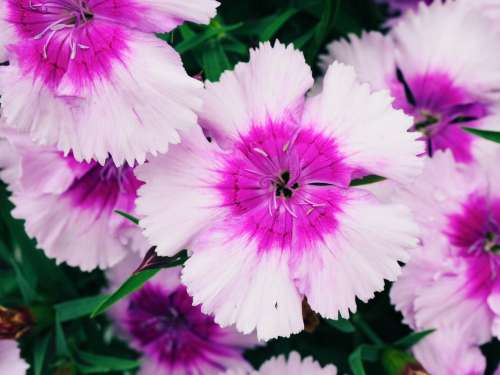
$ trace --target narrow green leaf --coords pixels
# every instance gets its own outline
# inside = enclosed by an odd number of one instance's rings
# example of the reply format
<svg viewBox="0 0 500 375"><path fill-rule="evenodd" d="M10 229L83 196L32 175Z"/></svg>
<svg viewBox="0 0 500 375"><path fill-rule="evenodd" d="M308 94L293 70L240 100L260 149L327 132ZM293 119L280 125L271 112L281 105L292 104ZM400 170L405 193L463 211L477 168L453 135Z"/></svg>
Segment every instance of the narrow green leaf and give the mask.
<svg viewBox="0 0 500 375"><path fill-rule="evenodd" d="M0 257L4 259L4 261L11 265L14 271L18 286L23 298L23 300L26 304L30 304L37 299L37 294L35 290L35 285L31 284L28 278L27 278L12 254L7 248L4 243L0 240Z"/></svg>
<svg viewBox="0 0 500 375"><path fill-rule="evenodd" d="M38 338L34 347L33 369L34 375L41 375L43 370L44 365L51 336L50 333L40 338L42 339Z"/></svg>
<svg viewBox="0 0 500 375"><path fill-rule="evenodd" d="M244 23L239 23L225 26L220 24L213 21L206 31L191 38L186 40L184 40L175 47L177 51L181 54L183 54L197 47L208 40L216 36L220 37L229 32L237 29L241 27Z"/></svg>
<svg viewBox="0 0 500 375"><path fill-rule="evenodd" d="M138 225L139 223L139 219L135 217L130 214L119 210L115 210L115 214L116 213L125 218L129 220L135 224Z"/></svg>
<svg viewBox="0 0 500 375"><path fill-rule="evenodd" d="M303 49L303 48L310 40L313 37L314 33L314 29L312 29L300 37L293 41L295 48L299 49Z"/></svg>
<svg viewBox="0 0 500 375"><path fill-rule="evenodd" d="M134 369L140 366L140 361L138 360L125 359L111 356L99 355L82 351L79 351L77 354L80 360L84 362L84 366L79 366L79 369L84 373L106 372L113 371L125 371Z"/></svg>
<svg viewBox="0 0 500 375"><path fill-rule="evenodd" d="M228 35L228 37L222 41L223 47L225 51L232 52L246 58L248 56L249 52L248 46L244 43L240 42L237 38L235 38L230 35Z"/></svg>
<svg viewBox="0 0 500 375"><path fill-rule="evenodd" d="M56 354L59 356L65 357L69 357L71 354L68 347L65 335L64 330L61 323L57 318L57 316L56 315L55 324L56 346Z"/></svg>
<svg viewBox="0 0 500 375"><path fill-rule="evenodd" d="M184 41L192 38L196 36L197 35L196 32L191 29L187 24L184 24L180 26L179 25L178 29Z"/></svg>
<svg viewBox="0 0 500 375"><path fill-rule="evenodd" d="M500 143L500 132L487 130L481 130L473 128L465 127L462 128L462 129L472 134L488 140L492 141L496 143Z"/></svg>
<svg viewBox="0 0 500 375"><path fill-rule="evenodd" d="M329 325L338 330L345 333L351 333L356 331L355 327L348 320L344 319L340 318L342 319L335 320L331 319L327 319L326 321Z"/></svg>
<svg viewBox="0 0 500 375"><path fill-rule="evenodd" d="M366 375L366 373L364 369L362 357L362 350L363 346L359 346L355 351L351 353L348 359L349 364L350 368L354 375Z"/></svg>
<svg viewBox="0 0 500 375"><path fill-rule="evenodd" d="M394 342L394 346L400 349L404 350L408 350L427 336L435 331L435 329L428 329L430 330L426 330L419 332L414 332Z"/></svg>
<svg viewBox="0 0 500 375"><path fill-rule="evenodd" d="M281 28L284 24L298 12L298 9L293 8L289 8L279 15L271 17L271 22L266 25L260 31L258 36L260 41L267 41L271 39Z"/></svg>
<svg viewBox="0 0 500 375"><path fill-rule="evenodd" d="M61 323L73 320L87 316L93 312L108 296L104 295L99 295L97 296L85 297L61 303L54 306L55 311L56 309L57 318Z"/></svg>
<svg viewBox="0 0 500 375"><path fill-rule="evenodd" d="M374 175L369 175L359 179L355 179L351 181L350 186L360 186L374 183L382 181L384 181L386 178L380 176Z"/></svg>
<svg viewBox="0 0 500 375"><path fill-rule="evenodd" d="M136 273L131 276L121 285L119 289L109 296L106 297L94 310L91 315L92 318L97 316L104 312L113 305L121 299L139 289L150 279L158 273L161 269L150 269L137 273Z"/></svg>
<svg viewBox="0 0 500 375"><path fill-rule="evenodd" d="M227 69L230 69L231 67L230 63L220 42L218 41L211 41L208 47L202 53L202 65L204 72L205 78L211 81L217 81L222 73Z"/></svg>

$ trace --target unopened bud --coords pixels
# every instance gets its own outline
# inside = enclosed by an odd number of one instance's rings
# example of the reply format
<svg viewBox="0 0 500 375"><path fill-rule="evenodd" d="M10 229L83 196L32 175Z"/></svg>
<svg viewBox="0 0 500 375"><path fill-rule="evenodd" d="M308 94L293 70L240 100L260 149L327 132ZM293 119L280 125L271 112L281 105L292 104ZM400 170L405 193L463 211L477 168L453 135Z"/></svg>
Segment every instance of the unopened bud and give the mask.
<svg viewBox="0 0 500 375"><path fill-rule="evenodd" d="M0 339L18 339L26 333L32 328L34 320L29 310L23 308L17 309L7 308L0 305Z"/></svg>

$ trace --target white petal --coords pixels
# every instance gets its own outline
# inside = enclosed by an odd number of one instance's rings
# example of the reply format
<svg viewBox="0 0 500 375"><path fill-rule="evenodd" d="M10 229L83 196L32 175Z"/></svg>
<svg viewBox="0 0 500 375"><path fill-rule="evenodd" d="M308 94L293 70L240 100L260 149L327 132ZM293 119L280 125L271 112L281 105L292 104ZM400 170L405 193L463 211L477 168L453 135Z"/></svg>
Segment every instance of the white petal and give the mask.
<svg viewBox="0 0 500 375"><path fill-rule="evenodd" d="M360 38L354 34L350 34L347 40L334 41L327 46L327 54L320 56L320 66L325 73L330 65L330 64L336 61L353 66L359 78L362 83L369 83L372 89L379 90L388 88L388 81L395 73L396 69L394 55L394 46L390 38L378 32L363 32Z"/></svg>
<svg viewBox="0 0 500 375"><path fill-rule="evenodd" d="M228 233L224 230L225 222L218 227L210 228L192 244L193 254L186 264L182 274L182 282L187 286L189 294L193 296L194 304L202 304L202 311L208 314L213 314L216 322L222 326L236 324L236 328L243 333L249 333L256 329L258 338L264 340L299 332L303 329L301 299L289 275L287 255L276 250L258 252L255 244L243 238L228 238Z"/></svg>
<svg viewBox="0 0 500 375"><path fill-rule="evenodd" d="M14 217L25 220L25 230L30 237L37 239L38 247L44 250L47 256L55 259L58 263L65 262L72 266L79 267L85 271L90 271L97 267L106 268L114 265L124 258L127 253L127 247L123 245L123 239L119 238L114 228L110 228L110 218L106 215L102 215L98 218L91 212L74 207L68 199L55 195L48 194L37 196L18 195L14 194L11 198L15 207L12 213Z"/></svg>
<svg viewBox="0 0 500 375"><path fill-rule="evenodd" d="M400 19L391 34L397 47L398 52L397 61L407 76L418 72L422 73L430 71L445 72L452 77L457 86L475 88L483 92L489 89L498 89L500 82L500 72L497 65L500 60L500 46L498 42L498 35L494 32L490 21L479 13L472 10L467 1L449 1L444 4L440 1L436 1L428 6L421 2L417 11L409 11Z"/></svg>
<svg viewBox="0 0 500 375"><path fill-rule="evenodd" d="M206 82L203 109L200 115L203 126L208 128L223 145L228 138L236 137L239 133L243 133L253 125L263 125L269 120L277 121L290 117L295 118L301 114L305 94L313 84L312 73L301 52L294 49L292 45L286 46L276 41L273 47L267 42L262 44L256 49L250 51L250 62L238 64L233 71L225 72L221 77L219 82L214 83Z"/></svg>
<svg viewBox="0 0 500 375"><path fill-rule="evenodd" d="M7 375L25 375L29 367L29 365L22 359L20 355L20 351L15 340L0 340L0 373Z"/></svg>
<svg viewBox="0 0 500 375"><path fill-rule="evenodd" d="M424 152L424 145L417 141L419 134L406 132L414 120L401 111L393 109L391 105L392 99L387 91L371 92L369 86L358 82L353 68L339 63L333 63L328 70L323 82L323 92L309 100L306 106L303 123L314 125L331 134L339 142L339 147L346 158L346 162L353 166L366 170L370 173L380 175L401 182L409 182L421 172L423 162L416 156Z"/></svg>
<svg viewBox="0 0 500 375"><path fill-rule="evenodd" d="M294 278L299 279L300 291L305 294L312 309L331 319L337 319L340 315L345 318L349 318L349 312L356 312L356 297L365 302L372 298L375 292L383 290L385 280L394 281L401 272L399 262L408 260L408 250L416 247L418 230L407 209L400 205L382 205L370 197L353 197L346 202L338 216L338 227L336 232L326 237L323 244L313 251L306 251L296 260Z"/></svg>
<svg viewBox="0 0 500 375"><path fill-rule="evenodd" d="M115 61L109 79L95 80L91 88L82 89L63 79L56 92L51 91L30 75L23 75L15 62L0 70L0 87L3 116L8 126L30 134L34 141L40 144L50 144L67 153L71 150L78 161L96 159L103 164L110 154L117 165L122 165L126 160L131 166L135 161L143 163L147 155L166 152L170 143L178 143L180 139L178 131L196 127L197 117L194 111L201 107L201 83L187 75L176 52L164 42L152 36L131 32L131 39L121 61Z"/></svg>
<svg viewBox="0 0 500 375"><path fill-rule="evenodd" d="M458 326L454 325L445 329L441 329L434 332L425 338L412 349L416 358L430 374L465 375L483 375L486 367L486 360L482 354L478 346L469 341L469 336Z"/></svg>
<svg viewBox="0 0 500 375"><path fill-rule="evenodd" d="M157 246L157 252L161 255L171 256L183 249L197 232L209 224L223 212L217 206L220 199L211 183L214 179L213 170L217 168L216 156L213 151L218 150L217 146L208 142L202 133L200 129L194 129L184 136L183 143L172 147L168 154L153 158L147 163L135 169L136 176L146 183L138 190L137 211L142 218L140 224L144 230L144 234L152 245Z"/></svg>

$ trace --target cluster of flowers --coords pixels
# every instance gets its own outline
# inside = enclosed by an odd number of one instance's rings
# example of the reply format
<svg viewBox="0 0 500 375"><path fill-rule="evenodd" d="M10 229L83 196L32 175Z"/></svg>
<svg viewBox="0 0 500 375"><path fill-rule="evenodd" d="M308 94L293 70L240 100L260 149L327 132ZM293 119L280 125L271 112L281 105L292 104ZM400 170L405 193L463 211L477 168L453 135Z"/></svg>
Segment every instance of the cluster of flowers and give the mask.
<svg viewBox="0 0 500 375"><path fill-rule="evenodd" d="M0 66L1 128L0 162L2 179L9 184L15 217L25 220L26 231L51 258L85 270L107 269L111 287L124 281L149 245L155 245L159 256L173 256L185 247L191 256L182 269L163 270L140 290L116 305L110 313L121 333L145 356L140 374L274 374L278 373L337 374L333 365L322 368L309 358L302 361L297 354L270 360L257 372L250 368L241 353L261 340L298 333L303 329L302 301L323 317L337 319L356 311L356 299L367 301L384 288L384 280L395 281L390 298L413 330L438 329L414 349L414 354L431 374L482 374L486 365L478 347L500 333L500 189L500 174L494 167L500 156L493 145L462 130L463 126L493 130L500 128L500 37L491 18L497 1L454 0L442 2L393 1L394 9L402 13L386 35L373 32L331 43L321 63L325 76L316 84L301 52L278 42L262 44L250 52L250 60L223 74L217 83L204 83L188 76L177 53L152 33L169 31L185 21L207 23L215 14L218 2L210 0L0 0L0 60L8 62ZM0 360L18 355L15 344L0 341ZM358 186L361 179L373 175L387 179L375 185ZM124 211L140 218L140 229L114 211ZM21 365L4 373L22 374L26 366Z"/></svg>

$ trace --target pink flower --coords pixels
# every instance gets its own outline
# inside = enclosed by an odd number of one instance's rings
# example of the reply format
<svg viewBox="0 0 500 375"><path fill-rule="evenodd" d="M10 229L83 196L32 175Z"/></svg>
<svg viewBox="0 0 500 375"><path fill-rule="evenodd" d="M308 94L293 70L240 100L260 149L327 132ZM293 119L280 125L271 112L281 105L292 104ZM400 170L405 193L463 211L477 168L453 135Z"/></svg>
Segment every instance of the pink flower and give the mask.
<svg viewBox="0 0 500 375"><path fill-rule="evenodd" d="M311 357L307 357L302 360L300 356L297 352L291 352L288 357L288 359L283 355L272 358L264 363L259 370L249 371L251 372L239 371L229 371L224 374L227 375L274 375L278 374L283 375L298 375L302 374L313 375L337 375L337 368L333 365L328 365L323 367Z"/></svg>
<svg viewBox="0 0 500 375"><path fill-rule="evenodd" d="M207 23L214 14L218 3L213 0L197 0L186 3L175 0L156 1L150 0L0 0L1 20L13 34L7 48L11 65L0 67L0 89L2 113L7 126L29 134L38 144L53 145L67 154L71 151L77 161L95 159L104 165L109 155L117 165L143 163L147 155L166 152L169 144L181 141L178 131L197 126L195 110L199 109L202 84L186 74L179 56L169 45L155 37L151 32L168 31L185 20ZM5 42L2 35L0 49Z"/></svg>
<svg viewBox="0 0 500 375"><path fill-rule="evenodd" d="M231 328L220 328L211 317L203 314L199 308L192 305L192 299L187 293L185 287L180 284L180 267L162 270L142 288L117 304L111 309L110 314L124 339L130 340L135 349L143 353L142 363L139 375L163 375L173 374L182 375L201 374L206 375L219 374L229 369L245 370L250 369L243 356L243 351L256 345L256 336L240 334ZM141 260L136 256L130 256L108 272L112 289L120 286L134 270Z"/></svg>
<svg viewBox="0 0 500 375"><path fill-rule="evenodd" d="M416 227L403 205L382 205L367 191L349 186L352 179L371 173L406 182L420 172L421 159L416 156L423 149L414 135L405 131L412 119L391 107L392 98L385 92L371 93L367 85L358 84L353 68L336 63L327 71L322 94L306 100L305 95L313 83L311 72L301 53L288 46L266 43L251 52L250 62L238 64L233 72L226 72L218 83L207 83L202 123L224 148L208 142L199 130L192 132L182 144L137 169L137 176L146 183L139 191L137 207L144 233L161 255L171 255L186 247L193 253L183 269L182 279L196 305L202 304L202 312L215 315L215 321L223 326L236 323L237 330L247 333L256 329L260 339L286 336L303 329L301 301L306 296L311 308L328 318L349 317L349 311L356 311L356 296L365 302L384 287L384 279L394 280L400 271L399 261L407 260L407 249L415 246Z"/></svg>
<svg viewBox="0 0 500 375"><path fill-rule="evenodd" d="M369 82L374 89L388 89L396 99L394 105L415 118L411 130L420 134L427 147L427 155L432 156L435 151L450 149L458 162L471 163L476 157L477 149L486 146L484 141L462 130L463 126L500 130L499 107L497 101L497 93L500 88L500 71L497 66L500 59L500 45L489 20L471 8L467 1L450 1L443 4L438 1L428 6L421 2L417 12L408 11L387 36L375 32L365 33L359 38L353 35L347 40L334 42L328 48L329 54L322 57L322 65L325 69L334 59L353 65L358 72L362 81Z"/></svg>
<svg viewBox="0 0 500 375"><path fill-rule="evenodd" d="M401 200L413 209L416 218L422 227L421 248L414 255L391 290L391 298L397 309L403 313L406 322L416 329L447 327L451 324L460 325L469 337L479 344L486 342L493 336L500 337L500 208L498 156L481 167L456 165L449 153L438 153L427 165L423 175L412 187L401 194Z"/></svg>
<svg viewBox="0 0 500 375"><path fill-rule="evenodd" d="M0 340L0 374L17 375L25 375L29 367L29 365L21 358L20 354L20 350L18 349L16 341L12 340Z"/></svg>
<svg viewBox="0 0 500 375"><path fill-rule="evenodd" d="M11 143L4 141L0 148L0 165L2 169L1 178L7 182L12 193L11 199L15 206L12 213L14 217L25 220L25 229L29 236L36 239L39 248L43 249L47 256L54 258L58 262L65 262L72 266L77 266L84 270L91 270L97 267L106 268L120 262L130 249L147 250L146 246L137 227L129 221L115 213L115 209L134 214L136 191L141 184L135 177L130 166L116 167L110 159L103 166L95 162L78 162L71 154L66 156L52 147L34 145L27 137L10 134Z"/></svg>
<svg viewBox="0 0 500 375"><path fill-rule="evenodd" d="M416 358L423 366L429 374L444 375L484 375L486 367L486 361L481 352L478 346L470 342L470 337L457 325L438 330L432 333L413 348L413 352Z"/></svg>

